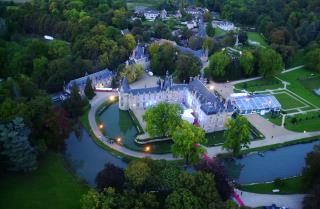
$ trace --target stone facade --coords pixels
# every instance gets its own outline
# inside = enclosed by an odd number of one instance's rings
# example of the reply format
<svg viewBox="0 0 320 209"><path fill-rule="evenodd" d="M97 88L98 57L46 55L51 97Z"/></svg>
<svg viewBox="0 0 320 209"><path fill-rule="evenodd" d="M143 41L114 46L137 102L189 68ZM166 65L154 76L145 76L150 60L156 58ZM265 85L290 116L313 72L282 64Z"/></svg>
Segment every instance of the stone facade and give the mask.
<svg viewBox="0 0 320 209"><path fill-rule="evenodd" d="M121 110L145 109L158 103L161 102L177 103L193 110L193 113L200 127L201 127L207 132L212 132L222 130L224 129L224 124L227 118L231 116L233 109L230 103L224 101L217 95L209 91L199 78L195 78L188 84L173 84L171 77L167 75L163 82L159 78L158 86L150 88L132 89L129 86L126 78L122 79L122 84L120 88L119 99L119 107Z"/></svg>

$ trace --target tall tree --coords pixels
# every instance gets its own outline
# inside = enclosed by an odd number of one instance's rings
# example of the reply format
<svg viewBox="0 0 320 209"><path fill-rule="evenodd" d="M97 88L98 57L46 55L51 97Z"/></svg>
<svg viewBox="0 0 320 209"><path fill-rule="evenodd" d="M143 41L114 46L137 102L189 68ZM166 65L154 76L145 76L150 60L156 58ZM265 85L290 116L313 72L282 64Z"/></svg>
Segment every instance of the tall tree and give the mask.
<svg viewBox="0 0 320 209"><path fill-rule="evenodd" d="M210 76L215 77L213 76L217 76L221 77L225 75L227 67L231 62L231 60L229 56L227 55L225 51L220 51L210 56L209 61L209 65L208 72Z"/></svg>
<svg viewBox="0 0 320 209"><path fill-rule="evenodd" d="M140 190L145 186L145 184L150 176L151 174L151 170L147 163L143 161L139 160L135 160L135 161L130 162L128 166L125 170L125 177L126 179L133 188Z"/></svg>
<svg viewBox="0 0 320 209"><path fill-rule="evenodd" d="M245 73L247 75L251 75L254 69L255 58L251 52L249 51L244 51L242 55L239 59L239 62L241 67Z"/></svg>
<svg viewBox="0 0 320 209"><path fill-rule="evenodd" d="M168 209L201 209L200 202L198 198L192 194L192 192L186 189L181 188L173 192L169 195L167 197L165 201L165 208Z"/></svg>
<svg viewBox="0 0 320 209"><path fill-rule="evenodd" d="M260 75L265 78L271 78L275 76L280 73L283 69L284 68L284 64L282 59L280 55L275 51L273 49L267 48L260 48L258 52L258 56L259 70Z"/></svg>
<svg viewBox="0 0 320 209"><path fill-rule="evenodd" d="M32 171L36 169L38 165L37 161L37 157L35 149L30 145L29 138L30 131L25 125L22 118L15 118L12 122L5 124L0 124L0 141L3 145L1 153L7 157L9 161L8 164L8 170L17 171L22 171L27 172Z"/></svg>
<svg viewBox="0 0 320 209"><path fill-rule="evenodd" d="M307 68L310 70L312 70L320 73L320 48L317 48L312 50L306 54L306 58Z"/></svg>
<svg viewBox="0 0 320 209"><path fill-rule="evenodd" d="M201 63L200 59L196 57L191 54L179 54L178 58L176 62L176 69L173 76L178 78L180 82L184 81L188 82L190 77L192 77L196 76L200 74Z"/></svg>
<svg viewBox="0 0 320 209"><path fill-rule="evenodd" d="M83 111L84 106L87 105L87 102L84 101L81 96L79 92L79 90L77 86L75 85L73 86L72 87L70 97L65 101L64 105L66 109L72 117L76 117L81 115Z"/></svg>
<svg viewBox="0 0 320 209"><path fill-rule="evenodd" d="M97 186L97 188L101 191L105 188L112 187L116 189L118 191L122 191L125 179L123 169L119 168L114 165L110 163L107 163L104 167L104 169L99 172L95 179Z"/></svg>
<svg viewBox="0 0 320 209"><path fill-rule="evenodd" d="M146 121L146 130L149 134L151 137L162 136L170 136L178 125L181 123L182 119L181 120L181 115L183 112L182 108L177 104L164 103L160 103L155 106L150 108L145 112L143 116L143 120Z"/></svg>
<svg viewBox="0 0 320 209"><path fill-rule="evenodd" d="M234 155L238 155L243 147L249 148L248 147L249 143L250 145L250 140L249 123L247 119L245 117L241 116L236 116L238 117L234 120L230 118L227 120L225 125L227 129L224 134L224 135L226 139L222 147L225 149L232 150L232 151Z"/></svg>
<svg viewBox="0 0 320 209"><path fill-rule="evenodd" d="M84 92L87 98L90 100L95 96L95 94L94 90L92 86L92 82L90 78L87 78L86 84L85 87Z"/></svg>
<svg viewBox="0 0 320 209"><path fill-rule="evenodd" d="M201 156L205 151L205 149L199 145L206 142L205 134L204 130L189 123L185 121L183 121L180 125L176 127L175 131L173 132L172 139L173 140L172 151L174 156L179 156L183 157L186 161L187 166L190 163L194 164L194 163L198 162L201 157Z"/></svg>

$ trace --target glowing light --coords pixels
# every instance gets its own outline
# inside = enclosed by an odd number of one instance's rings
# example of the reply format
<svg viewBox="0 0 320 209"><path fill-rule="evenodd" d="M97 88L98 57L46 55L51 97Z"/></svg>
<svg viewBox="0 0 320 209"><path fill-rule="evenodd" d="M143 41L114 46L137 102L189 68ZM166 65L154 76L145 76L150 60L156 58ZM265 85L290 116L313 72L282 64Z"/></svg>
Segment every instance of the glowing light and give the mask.
<svg viewBox="0 0 320 209"><path fill-rule="evenodd" d="M115 100L115 96L111 95L109 98L110 101L114 101Z"/></svg>
<svg viewBox="0 0 320 209"><path fill-rule="evenodd" d="M120 143L121 142L121 138L119 137L116 139L117 143Z"/></svg>
<svg viewBox="0 0 320 209"><path fill-rule="evenodd" d="M151 148L150 146L146 146L145 149L146 152L148 152L152 149Z"/></svg>
<svg viewBox="0 0 320 209"><path fill-rule="evenodd" d="M101 123L99 126L100 129L103 129L104 127L103 123L102 125Z"/></svg>
<svg viewBox="0 0 320 209"><path fill-rule="evenodd" d="M212 85L210 87L209 85L209 90L214 90L215 87Z"/></svg>

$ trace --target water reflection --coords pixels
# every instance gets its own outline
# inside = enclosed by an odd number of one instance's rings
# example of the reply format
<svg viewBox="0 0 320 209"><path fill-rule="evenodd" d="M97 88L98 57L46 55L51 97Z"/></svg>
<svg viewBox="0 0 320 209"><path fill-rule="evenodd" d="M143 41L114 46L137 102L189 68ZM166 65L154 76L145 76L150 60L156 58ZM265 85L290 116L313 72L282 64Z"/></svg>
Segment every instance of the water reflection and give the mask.
<svg viewBox="0 0 320 209"><path fill-rule="evenodd" d="M302 144L294 145L273 150L274 151L267 151L263 153L264 155L257 153L250 154L241 158L237 158L234 160L229 159L224 161L227 170L230 177L239 183L244 184L263 182L267 182L272 181L277 178L283 178L301 175L302 170L305 165L305 157L308 152L312 151L315 144L320 144L319 140L314 142Z"/></svg>
<svg viewBox="0 0 320 209"><path fill-rule="evenodd" d="M65 157L67 161L70 165L72 169L75 173L86 181L92 186L95 186L95 178L98 172L104 168L104 164L108 162L112 163L119 167L123 168L127 166L127 164L119 158L115 156L104 150L94 143L85 129L82 126L80 129L80 137L76 136L75 132L71 133L69 137L66 141L66 146Z"/></svg>

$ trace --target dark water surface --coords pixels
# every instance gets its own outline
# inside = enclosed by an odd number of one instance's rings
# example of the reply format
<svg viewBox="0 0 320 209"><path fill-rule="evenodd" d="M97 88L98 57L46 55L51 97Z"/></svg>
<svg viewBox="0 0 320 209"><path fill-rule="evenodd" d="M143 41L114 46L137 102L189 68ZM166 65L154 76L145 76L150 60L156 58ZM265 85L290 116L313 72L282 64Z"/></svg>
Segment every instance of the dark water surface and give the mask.
<svg viewBox="0 0 320 209"><path fill-rule="evenodd" d="M242 158L238 158L234 160L229 159L225 161L225 165L230 177L237 182L242 184L257 183L268 182L272 181L277 178L285 178L300 175L305 165L305 158L308 152L312 151L315 144L320 144L320 140L308 143L293 145L269 151L263 152L262 155L258 153L254 153L247 155Z"/></svg>

